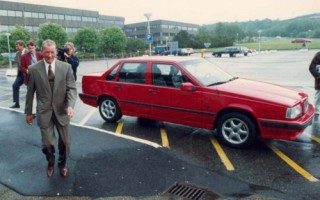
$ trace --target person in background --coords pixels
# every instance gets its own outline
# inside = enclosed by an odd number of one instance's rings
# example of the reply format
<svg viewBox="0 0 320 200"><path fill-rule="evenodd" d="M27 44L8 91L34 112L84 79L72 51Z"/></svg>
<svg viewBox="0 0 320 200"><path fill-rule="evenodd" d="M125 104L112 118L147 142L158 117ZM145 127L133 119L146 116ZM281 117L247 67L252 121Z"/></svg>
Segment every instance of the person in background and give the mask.
<svg viewBox="0 0 320 200"><path fill-rule="evenodd" d="M59 49L58 55L58 59L65 62L69 63L72 67L74 78L76 82L77 80L77 69L79 65L79 58L73 55L74 51L75 51L74 46L75 45L71 42L66 42L64 46L64 49Z"/></svg>
<svg viewBox="0 0 320 200"><path fill-rule="evenodd" d="M21 58L20 63L20 71L22 71L24 75L24 84L27 85L27 81L28 67L33 64L37 63L39 61L43 58L41 54L42 53L36 52L36 45L34 41L32 40L31 40L27 43L28 53L24 54Z"/></svg>
<svg viewBox="0 0 320 200"><path fill-rule="evenodd" d="M315 114L314 121L319 121L320 111L320 51L316 53L316 54L312 60L309 66L309 70L312 75L315 79L315 91L316 89L315 97L315 101L314 105L315 109Z"/></svg>
<svg viewBox="0 0 320 200"><path fill-rule="evenodd" d="M13 99L14 105L9 108L20 108L19 99L19 94L20 88L24 81L24 76L22 71L20 71L20 60L22 55L26 53L27 53L27 49L25 49L25 45L24 41L20 40L17 40L15 44L16 50L17 50L15 59L17 62L17 75L15 81L12 86L13 90Z"/></svg>
<svg viewBox="0 0 320 200"><path fill-rule="evenodd" d="M58 162L58 166L60 170L60 176L66 177L68 172L67 165L67 160L70 151L71 137L69 131L70 118L74 116L74 109L77 97L77 93L75 81L73 75L72 69L70 64L60 61L56 59L57 51L55 42L48 39L43 42L41 52L44 59L29 67L28 72L28 80L25 111L27 124L31 126L33 119L32 112L34 95L37 94L36 101L37 99L37 123L40 129L42 145L42 151L45 155L48 162L47 169L47 176L52 177L54 173L55 155L55 130L57 130L59 138L58 141L59 157Z"/></svg>

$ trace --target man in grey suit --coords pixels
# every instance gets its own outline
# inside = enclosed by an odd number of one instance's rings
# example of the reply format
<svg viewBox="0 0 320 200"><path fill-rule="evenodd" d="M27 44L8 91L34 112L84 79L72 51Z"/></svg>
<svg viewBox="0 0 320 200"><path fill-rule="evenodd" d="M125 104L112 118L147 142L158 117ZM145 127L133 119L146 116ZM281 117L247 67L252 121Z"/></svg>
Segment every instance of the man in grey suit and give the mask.
<svg viewBox="0 0 320 200"><path fill-rule="evenodd" d="M66 163L70 150L71 138L69 132L69 128L70 118L73 117L75 104L77 96L76 86L71 65L56 59L57 50L55 42L51 40L45 40L42 44L42 48L41 52L44 59L28 68L28 80L25 111L27 124L31 125L33 120L32 111L32 105L35 93L36 91L37 109L37 122L41 132L42 144L42 151L46 156L48 163L47 172L47 176L50 177L54 174L55 152L54 143L55 145L55 139L54 126L56 129L59 136L58 144L59 156L58 166L60 170L60 175L63 177L67 176L67 168Z"/></svg>
<svg viewBox="0 0 320 200"><path fill-rule="evenodd" d="M19 99L19 92L20 88L23 83L24 79L24 75L22 71L19 70L20 66L20 59L22 55L28 52L26 48L25 50L25 45L24 41L20 40L17 40L15 44L17 52L16 54L17 68L17 74L16 79L12 86L13 90L13 99L14 105L9 108L20 108Z"/></svg>

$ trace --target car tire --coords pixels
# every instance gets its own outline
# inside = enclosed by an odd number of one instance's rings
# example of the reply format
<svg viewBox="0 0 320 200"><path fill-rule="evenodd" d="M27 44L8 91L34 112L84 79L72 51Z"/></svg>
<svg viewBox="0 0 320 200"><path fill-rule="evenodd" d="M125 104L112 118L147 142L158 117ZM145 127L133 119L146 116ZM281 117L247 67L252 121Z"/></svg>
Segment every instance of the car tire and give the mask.
<svg viewBox="0 0 320 200"><path fill-rule="evenodd" d="M232 147L238 148L242 148L249 147L253 143L256 138L257 132L257 128L254 122L247 116L241 113L237 113L233 112L235 113L229 113L222 116L219 120L217 126L217 130L219 139L225 144Z"/></svg>
<svg viewBox="0 0 320 200"><path fill-rule="evenodd" d="M122 116L121 110L118 104L113 98L109 97L105 97L101 99L99 103L99 112L102 118L107 122L117 122Z"/></svg>

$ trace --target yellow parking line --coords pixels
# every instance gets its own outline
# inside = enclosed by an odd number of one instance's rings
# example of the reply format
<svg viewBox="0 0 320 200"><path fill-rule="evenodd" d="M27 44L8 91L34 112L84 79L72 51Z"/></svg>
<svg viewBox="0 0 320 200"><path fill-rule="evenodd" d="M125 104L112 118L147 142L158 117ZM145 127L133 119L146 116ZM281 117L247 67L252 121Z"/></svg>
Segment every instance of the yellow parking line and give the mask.
<svg viewBox="0 0 320 200"><path fill-rule="evenodd" d="M284 161L290 166L297 172L307 179L308 180L312 182L319 182L319 180L313 176L308 172L301 167L287 156L283 153L277 148L272 145L268 142L265 142L266 145L275 153Z"/></svg>
<svg viewBox="0 0 320 200"><path fill-rule="evenodd" d="M220 157L221 160L229 172L230 171L234 171L234 168L232 164L225 153L221 146L215 138L211 137L210 136L210 140L213 145L215 148L217 152Z"/></svg>
<svg viewBox="0 0 320 200"><path fill-rule="evenodd" d="M94 113L97 109L98 108L94 108L83 118L84 119L80 121L79 125L81 125L81 126L85 124Z"/></svg>
<svg viewBox="0 0 320 200"><path fill-rule="evenodd" d="M167 134L164 128L161 127L160 130L162 142L162 146L166 148L171 148L169 147L169 143L168 139Z"/></svg>
<svg viewBox="0 0 320 200"><path fill-rule="evenodd" d="M121 134L123 126L123 122L121 119L118 123L115 133L120 134Z"/></svg>
<svg viewBox="0 0 320 200"><path fill-rule="evenodd" d="M320 138L319 138L314 135L308 133L304 133L311 138L313 140L320 144Z"/></svg>

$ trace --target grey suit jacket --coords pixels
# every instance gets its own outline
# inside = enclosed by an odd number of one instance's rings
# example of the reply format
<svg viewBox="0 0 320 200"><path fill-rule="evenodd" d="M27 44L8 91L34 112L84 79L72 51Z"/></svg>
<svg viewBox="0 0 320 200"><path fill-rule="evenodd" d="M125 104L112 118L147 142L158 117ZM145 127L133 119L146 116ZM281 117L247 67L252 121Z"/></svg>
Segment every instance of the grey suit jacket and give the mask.
<svg viewBox="0 0 320 200"><path fill-rule="evenodd" d="M34 93L36 92L37 106L36 105L37 113L37 121L40 128L48 128L53 111L60 125L65 126L69 124L70 120L67 114L67 109L70 105L70 107L74 108L77 96L76 86L74 78L72 69L70 64L55 59L55 73L54 88L52 92L50 87L44 61L42 60L28 68L28 81L26 99L25 114L30 115L32 114L32 105L34 97Z"/></svg>

